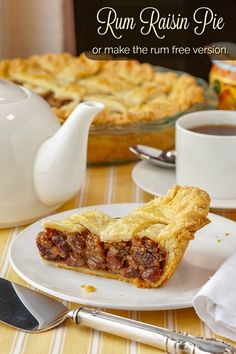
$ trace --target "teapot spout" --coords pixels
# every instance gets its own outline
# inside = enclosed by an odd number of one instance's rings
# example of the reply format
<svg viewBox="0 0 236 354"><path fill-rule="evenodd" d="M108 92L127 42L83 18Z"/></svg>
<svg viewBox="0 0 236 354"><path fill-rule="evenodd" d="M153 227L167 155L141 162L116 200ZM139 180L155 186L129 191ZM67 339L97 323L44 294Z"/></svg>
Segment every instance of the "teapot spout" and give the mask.
<svg viewBox="0 0 236 354"><path fill-rule="evenodd" d="M78 105L64 124L56 133L56 134L44 142L40 147L37 154L34 165L34 184L36 192L40 200L46 205L51 206L60 205L74 196L80 188L86 171L87 151L87 144L90 125L93 119L104 107L103 103L88 101Z"/></svg>

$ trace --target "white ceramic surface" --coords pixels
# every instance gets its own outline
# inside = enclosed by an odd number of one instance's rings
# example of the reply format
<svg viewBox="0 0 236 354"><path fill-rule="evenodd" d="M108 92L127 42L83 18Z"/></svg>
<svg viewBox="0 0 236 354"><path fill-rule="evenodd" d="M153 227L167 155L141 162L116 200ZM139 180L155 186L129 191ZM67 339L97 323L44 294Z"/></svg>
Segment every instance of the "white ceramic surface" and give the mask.
<svg viewBox="0 0 236 354"><path fill-rule="evenodd" d="M218 199L236 199L236 136L222 136L202 134L190 131L189 129L198 126L212 124L221 124L236 125L236 111L221 111L217 110L196 112L185 115L178 119L176 123L176 150L177 154L176 161L176 179L178 184L183 185L192 185L197 186L205 190L210 194L211 198Z"/></svg>
<svg viewBox="0 0 236 354"><path fill-rule="evenodd" d="M56 134L42 144L39 149L34 164L34 183L36 192L40 200L46 205L51 206L61 204L75 195L79 189L83 181L86 168L87 156L87 144L90 125L93 119L105 106L101 103L88 101L80 104L76 107L62 127L58 130Z"/></svg>
<svg viewBox="0 0 236 354"><path fill-rule="evenodd" d="M175 169L167 169L155 166L145 161L141 161L133 168L132 175L133 180L140 188L149 193L156 196L160 196L166 194L167 190L177 183L176 180ZM236 209L236 199L217 199L211 198L211 208L218 209Z"/></svg>
<svg viewBox="0 0 236 354"><path fill-rule="evenodd" d="M61 269L44 263L39 257L35 242L36 235L41 229L41 222L39 221L30 226L23 231L13 243L10 252L10 260L13 267L18 274L25 280L36 288L54 296L81 304L96 306L107 308L136 310L156 310L188 307L192 306L192 299L198 290L218 268L224 260L236 250L236 223L228 219L212 214L210 214L211 223L197 233L195 240L191 241L182 261L172 278L168 282L158 289L139 289L130 284L122 282L78 273L74 271ZM93 207L101 210L114 216L123 216L134 208L138 206L137 204L112 204ZM71 211L67 211L50 217L50 219L59 219L82 209L78 209ZM88 293L80 287L83 284L93 285L97 288L96 292ZM224 233L229 233L228 237Z"/></svg>
<svg viewBox="0 0 236 354"><path fill-rule="evenodd" d="M47 102L39 96L24 87L18 86L0 79L0 227L8 227L26 223L50 213L61 204L72 197L80 189L86 166L87 141L89 127L93 118L104 107L101 103L87 102L79 105L61 128L59 123Z"/></svg>

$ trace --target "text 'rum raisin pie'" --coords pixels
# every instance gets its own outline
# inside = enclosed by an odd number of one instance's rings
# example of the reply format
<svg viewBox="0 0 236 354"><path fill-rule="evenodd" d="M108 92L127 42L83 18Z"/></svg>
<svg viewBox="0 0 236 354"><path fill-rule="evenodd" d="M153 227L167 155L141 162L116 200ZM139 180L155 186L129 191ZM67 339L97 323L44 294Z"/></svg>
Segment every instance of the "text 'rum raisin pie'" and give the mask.
<svg viewBox="0 0 236 354"><path fill-rule="evenodd" d="M38 234L36 242L42 259L56 266L94 275L130 282L138 287L149 288L154 288L158 287L171 277L182 258L190 240L194 238L194 233L209 222L207 217L209 209L210 199L206 192L195 187L187 187L173 186L165 196L156 198L136 209L124 217L117 219L96 210L87 210L59 221L43 221L44 230Z"/></svg>

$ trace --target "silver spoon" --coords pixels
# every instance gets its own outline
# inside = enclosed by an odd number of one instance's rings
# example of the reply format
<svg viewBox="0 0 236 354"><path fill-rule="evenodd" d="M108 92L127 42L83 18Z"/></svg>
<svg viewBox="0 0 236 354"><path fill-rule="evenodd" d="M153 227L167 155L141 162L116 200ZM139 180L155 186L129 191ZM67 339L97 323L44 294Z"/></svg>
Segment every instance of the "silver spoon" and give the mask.
<svg viewBox="0 0 236 354"><path fill-rule="evenodd" d="M139 145L132 145L128 148L132 153L140 157L141 159L146 160L153 164L157 165L161 167L170 168L175 168L176 153L174 150L166 151L155 148L149 146L143 145L137 144Z"/></svg>

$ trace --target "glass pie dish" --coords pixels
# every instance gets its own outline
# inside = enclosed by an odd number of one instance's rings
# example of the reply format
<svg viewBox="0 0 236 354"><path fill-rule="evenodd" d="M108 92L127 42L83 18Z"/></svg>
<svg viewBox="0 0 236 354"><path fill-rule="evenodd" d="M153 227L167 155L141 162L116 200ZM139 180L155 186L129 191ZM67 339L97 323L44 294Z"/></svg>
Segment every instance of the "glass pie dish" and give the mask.
<svg viewBox="0 0 236 354"><path fill-rule="evenodd" d="M88 144L88 164L118 163L132 161L138 158L129 151L129 146L133 144L138 144L149 145L164 150L173 149L175 144L175 123L178 118L184 114L201 110L216 109L218 104L218 98L213 89L209 87L207 83L203 79L197 78L197 83L203 88L204 96L204 100L200 103L195 104L185 111L160 119L149 121L137 122L124 125L111 125L101 126L97 125L90 128L90 132ZM158 70L166 71L167 69L158 67ZM178 72L177 73L182 74L182 72Z"/></svg>
<svg viewBox="0 0 236 354"><path fill-rule="evenodd" d="M181 115L192 111L216 108L217 104L217 96L203 80L194 77L186 73L160 67L156 67L146 63L141 63L135 60L91 60L83 53L77 57L67 53L49 53L41 55L35 55L28 58L18 58L0 61L0 78L16 83L34 91L47 101L56 115L60 123L64 123L78 104L87 101L94 101L103 102L105 109L94 118L90 131L88 146L88 163L93 164L121 162L133 160L134 156L130 153L128 147L133 144L144 144L166 150L174 148L174 127L176 119Z"/></svg>

